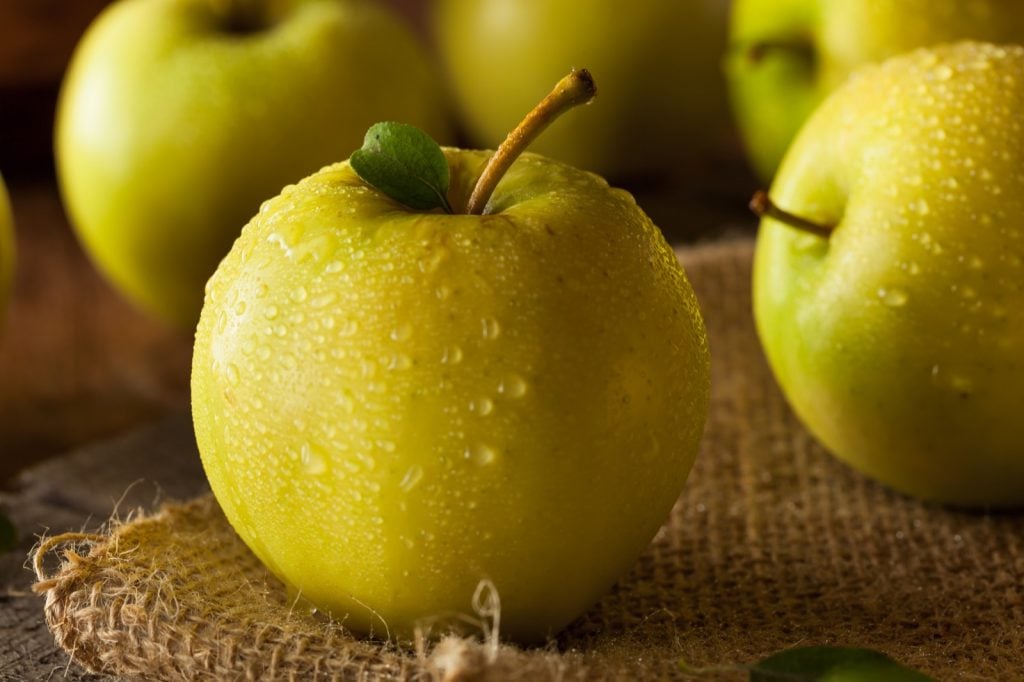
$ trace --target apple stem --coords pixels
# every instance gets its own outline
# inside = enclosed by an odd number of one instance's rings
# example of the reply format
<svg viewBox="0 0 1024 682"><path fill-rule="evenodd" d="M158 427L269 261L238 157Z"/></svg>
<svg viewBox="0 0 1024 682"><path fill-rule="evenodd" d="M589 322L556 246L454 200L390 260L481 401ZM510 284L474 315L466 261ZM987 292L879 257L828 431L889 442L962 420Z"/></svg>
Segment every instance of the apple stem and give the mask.
<svg viewBox="0 0 1024 682"><path fill-rule="evenodd" d="M831 235L835 226L821 224L793 214L778 207L770 198L767 192L760 190L755 193L750 202L749 207L759 218L771 218L797 229L828 239Z"/></svg>
<svg viewBox="0 0 1024 682"><path fill-rule="evenodd" d="M596 86L588 69L574 69L559 81L554 88L508 135L491 157L476 184L467 204L466 213L477 216L483 212L497 185L513 163L529 145L539 135L562 114L572 108L590 102L596 94Z"/></svg>

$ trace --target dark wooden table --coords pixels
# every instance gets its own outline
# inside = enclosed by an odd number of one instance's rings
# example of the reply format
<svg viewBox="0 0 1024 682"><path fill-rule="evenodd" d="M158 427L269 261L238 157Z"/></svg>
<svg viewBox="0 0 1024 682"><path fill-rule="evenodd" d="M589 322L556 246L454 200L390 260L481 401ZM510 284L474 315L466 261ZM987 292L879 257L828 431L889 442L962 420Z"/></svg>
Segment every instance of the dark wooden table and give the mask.
<svg viewBox="0 0 1024 682"><path fill-rule="evenodd" d="M51 183L37 182L10 187L17 228L18 260L13 299L0 338L0 488L20 469L73 447L120 432L187 404L188 375L192 334L167 328L139 312L112 290L97 273L76 242L66 222L55 187Z"/></svg>

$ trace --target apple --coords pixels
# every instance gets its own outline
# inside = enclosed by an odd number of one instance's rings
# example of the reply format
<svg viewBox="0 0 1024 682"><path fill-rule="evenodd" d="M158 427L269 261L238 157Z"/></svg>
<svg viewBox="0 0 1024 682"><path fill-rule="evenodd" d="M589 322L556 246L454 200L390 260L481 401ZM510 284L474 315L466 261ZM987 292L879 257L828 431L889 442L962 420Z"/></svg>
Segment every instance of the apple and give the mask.
<svg viewBox="0 0 1024 682"><path fill-rule="evenodd" d="M489 149L497 145L523 114L567 68L584 64L601 76L602 97L586 112L570 112L536 143L535 151L603 175L624 178L663 176L697 163L727 138L730 123L729 108L720 62L726 50L728 0L636 0L625 7L614 0L595 0L582 5L574 0L442 0L437 3L434 20L438 42L458 109L471 143Z"/></svg>
<svg viewBox="0 0 1024 682"><path fill-rule="evenodd" d="M204 285L244 224L266 197L357 147L367 126L382 118L399 117L446 139L448 130L440 83L429 58L409 30L379 4L349 0L121 0L111 5L91 26L76 51L62 87L56 123L56 155L60 183L67 210L86 250L109 279L140 306L166 321L186 328L195 324L202 302Z"/></svg>
<svg viewBox="0 0 1024 682"><path fill-rule="evenodd" d="M2 177L0 177L0 324L3 320L13 281L15 244L13 229L13 219L8 195Z"/></svg>
<svg viewBox="0 0 1024 682"><path fill-rule="evenodd" d="M969 2L936 2L932 0L902 0L893 3L868 0L735 0L730 29L731 50L726 65L735 114L753 167L764 180L770 180L794 136L814 109L860 65L877 62L915 48L964 39L1014 43L1024 40L1024 4L1002 0L973 0Z"/></svg>
<svg viewBox="0 0 1024 682"><path fill-rule="evenodd" d="M793 408L814 435L839 458L893 488L924 499L959 506L1014 507L1024 504L1024 209L1024 131L1019 120L1024 101L1024 48L963 43L912 52L861 72L826 100L802 129L779 170L757 241L753 286L756 323L769 363Z"/></svg>
<svg viewBox="0 0 1024 682"><path fill-rule="evenodd" d="M192 381L193 419L205 471L227 518L258 557L304 599L356 631L383 633L404 640L440 617L469 613L477 587L491 584L500 598L500 635L523 642L541 641L583 613L629 568L665 519L691 468L709 405L709 362L704 325L691 287L673 252L630 195L592 174L538 155L524 154L502 172L521 150L521 140L497 154L449 148L417 150L438 159L442 204L456 212L409 208L364 181L353 169L360 157L327 167L267 202L247 226L210 281L196 336ZM408 129L387 123L369 131L366 142Z"/></svg>

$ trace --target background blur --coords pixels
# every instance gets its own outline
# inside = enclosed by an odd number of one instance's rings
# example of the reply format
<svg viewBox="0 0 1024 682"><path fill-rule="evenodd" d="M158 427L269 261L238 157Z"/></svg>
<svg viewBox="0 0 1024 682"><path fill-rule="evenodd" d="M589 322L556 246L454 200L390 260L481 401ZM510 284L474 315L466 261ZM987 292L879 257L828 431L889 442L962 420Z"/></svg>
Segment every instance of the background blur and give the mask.
<svg viewBox="0 0 1024 682"><path fill-rule="evenodd" d="M71 232L57 193L52 152L53 115L61 79L77 40L108 0L1 0L0 5L0 170L11 193L17 237L17 265L14 295L0 338L0 488L11 486L14 473L32 463L171 411L188 409L187 392L192 338L145 316L113 291L88 261ZM750 230L754 222L743 217L742 208L753 184L740 157L738 142L734 151L695 184L668 192L662 187L629 187L670 239L677 243L717 237L724 232ZM399 10L429 43L429 0L385 0Z"/></svg>

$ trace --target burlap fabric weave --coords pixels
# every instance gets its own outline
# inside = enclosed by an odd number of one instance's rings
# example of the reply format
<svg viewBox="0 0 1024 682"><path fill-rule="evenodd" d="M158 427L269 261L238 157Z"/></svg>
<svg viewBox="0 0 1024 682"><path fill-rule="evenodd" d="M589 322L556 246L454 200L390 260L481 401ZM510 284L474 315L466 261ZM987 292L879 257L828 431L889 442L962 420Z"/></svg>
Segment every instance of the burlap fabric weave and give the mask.
<svg viewBox="0 0 1024 682"><path fill-rule="evenodd" d="M793 645L836 644L876 648L941 679L1024 680L1024 516L957 512L925 505L886 490L830 458L797 423L772 380L755 337L750 312L750 242L737 242L692 248L680 254L706 313L713 359L713 403L699 460L667 523L628 575L600 602L544 649L522 650L493 639L449 639L408 649L362 640L293 607L284 590L236 538L212 499L201 499L118 525L102 536L68 536L42 546L42 555L61 545L62 564L57 574L40 576L47 621L59 644L89 670L150 680L213 679L474 679L503 680L684 678L679 661L698 666L751 661Z"/></svg>

